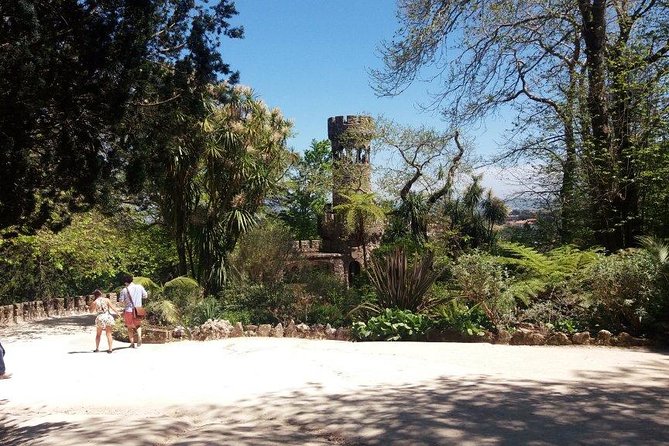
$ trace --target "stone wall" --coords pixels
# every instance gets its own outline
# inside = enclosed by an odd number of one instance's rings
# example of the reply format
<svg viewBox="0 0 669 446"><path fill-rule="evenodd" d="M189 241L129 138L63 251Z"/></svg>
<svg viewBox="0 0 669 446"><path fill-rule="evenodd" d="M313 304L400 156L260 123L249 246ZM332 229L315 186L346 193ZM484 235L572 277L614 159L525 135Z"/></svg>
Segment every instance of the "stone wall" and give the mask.
<svg viewBox="0 0 669 446"><path fill-rule="evenodd" d="M285 327L280 323L274 326L269 324L255 325L244 325L239 322L233 325L227 320L210 320L202 325L189 330L182 327L175 329L171 336L175 338L188 338L201 341L237 337L260 337L322 339L347 341L351 339L350 329L342 327L334 328L329 325L315 324L310 326L305 324L296 324L291 320Z"/></svg>
<svg viewBox="0 0 669 446"><path fill-rule="evenodd" d="M25 321L29 321L43 319L49 317L74 315L87 313L89 304L96 298L92 295L60 298L54 298L42 301L31 301L0 306L0 326L19 324ZM108 293L107 297L116 301L116 293Z"/></svg>

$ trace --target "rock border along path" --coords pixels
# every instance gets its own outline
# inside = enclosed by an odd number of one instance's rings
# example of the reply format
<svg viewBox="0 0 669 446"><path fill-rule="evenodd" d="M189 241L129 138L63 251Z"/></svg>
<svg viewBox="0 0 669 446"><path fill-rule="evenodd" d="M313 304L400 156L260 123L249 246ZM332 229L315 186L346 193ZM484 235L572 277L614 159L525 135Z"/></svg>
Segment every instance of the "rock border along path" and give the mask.
<svg viewBox="0 0 669 446"><path fill-rule="evenodd" d="M0 383L0 442L3 446L26 445L205 445L214 444L257 445L293 444L306 445L401 445L624 444L669 445L669 356L664 352L583 346L566 347L444 343L358 343L288 338L232 338L205 342L187 341L129 349L127 344L115 342L113 355L92 352L95 335L91 314L30 322L0 329L0 338L7 349L6 366L15 376ZM139 387L125 379L129 373L136 378Z"/></svg>

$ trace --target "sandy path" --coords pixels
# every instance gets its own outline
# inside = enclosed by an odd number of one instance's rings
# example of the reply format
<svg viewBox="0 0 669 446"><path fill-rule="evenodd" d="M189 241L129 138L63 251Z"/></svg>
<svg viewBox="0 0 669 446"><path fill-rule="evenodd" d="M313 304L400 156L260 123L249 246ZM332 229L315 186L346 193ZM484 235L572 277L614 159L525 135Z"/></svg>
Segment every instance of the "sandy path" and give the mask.
<svg viewBox="0 0 669 446"><path fill-rule="evenodd" d="M93 335L90 315L42 321L0 330L0 337L7 350L6 364L15 377L0 382L0 445L194 445L223 444L246 445L296 444L303 445L346 444L354 445L531 444L622 444L669 445L669 354L654 352L592 347L515 347L484 344L433 343L355 343L293 339L239 338L216 341L147 345L135 350L116 342L114 354L92 353Z"/></svg>

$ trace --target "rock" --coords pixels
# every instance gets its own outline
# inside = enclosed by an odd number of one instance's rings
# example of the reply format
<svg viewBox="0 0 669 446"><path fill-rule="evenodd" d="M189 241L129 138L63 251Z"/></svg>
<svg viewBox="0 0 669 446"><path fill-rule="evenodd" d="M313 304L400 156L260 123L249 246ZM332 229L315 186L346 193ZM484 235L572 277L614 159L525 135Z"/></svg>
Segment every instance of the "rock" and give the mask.
<svg viewBox="0 0 669 446"><path fill-rule="evenodd" d="M606 330L600 330L597 334L596 340L598 345L611 345L613 336L612 336L611 332L610 332Z"/></svg>
<svg viewBox="0 0 669 446"><path fill-rule="evenodd" d="M170 342L172 338L172 334L170 330L154 328L147 327L143 331L142 342L146 344L161 344L165 343Z"/></svg>
<svg viewBox="0 0 669 446"><path fill-rule="evenodd" d="M258 325L257 334L260 337L269 337L272 330L272 326L269 324L263 324L259 326Z"/></svg>
<svg viewBox="0 0 669 446"><path fill-rule="evenodd" d="M283 338L284 336L284 331L282 323L278 323L271 331L270 336L278 338Z"/></svg>
<svg viewBox="0 0 669 446"><path fill-rule="evenodd" d="M296 326L296 329L297 337L302 338L309 338L310 336L310 331L311 331L309 326L303 323L301 323Z"/></svg>
<svg viewBox="0 0 669 446"><path fill-rule="evenodd" d="M617 337L615 340L615 345L617 345L623 347L628 347L632 346L637 345L635 338L628 333L626 332L621 332Z"/></svg>
<svg viewBox="0 0 669 446"><path fill-rule="evenodd" d="M241 322L237 322L233 327L230 334L230 337L244 337L244 330Z"/></svg>
<svg viewBox="0 0 669 446"><path fill-rule="evenodd" d="M571 342L569 338L565 333L558 332L556 333L550 334L546 340L546 344L549 345L567 345L571 344Z"/></svg>
<svg viewBox="0 0 669 446"><path fill-rule="evenodd" d="M530 334L529 339L530 342L529 345L544 345L545 343L545 338L542 334L534 332Z"/></svg>
<svg viewBox="0 0 669 446"><path fill-rule="evenodd" d="M509 345L529 345L529 337L531 332L526 329L522 328L515 331L512 335L509 341Z"/></svg>
<svg viewBox="0 0 669 446"><path fill-rule="evenodd" d="M227 338L232 334L233 327L228 320L214 320L210 319L200 326L193 329L192 334L193 339L202 341L207 340Z"/></svg>
<svg viewBox="0 0 669 446"><path fill-rule="evenodd" d="M297 337L297 330L295 324L293 320L291 320L286 328L284 332L284 337Z"/></svg>
<svg viewBox="0 0 669 446"><path fill-rule="evenodd" d="M326 339L332 340L336 339L336 334L337 330L331 327L330 324L327 324L324 329L324 331Z"/></svg>
<svg viewBox="0 0 669 446"><path fill-rule="evenodd" d="M499 344L509 344L510 340L512 336L511 335L508 331L501 329L500 331L499 329L494 339L494 343Z"/></svg>
<svg viewBox="0 0 669 446"><path fill-rule="evenodd" d="M24 321L24 311L23 304L21 303L14 303L13 306L13 318L15 323L20 323Z"/></svg>
<svg viewBox="0 0 669 446"><path fill-rule="evenodd" d="M185 336L186 332L185 328L182 326L178 326L174 328L172 332L172 337L176 339L181 339Z"/></svg>
<svg viewBox="0 0 669 446"><path fill-rule="evenodd" d="M590 344L591 340L590 333L588 332L579 332L581 333L576 333L572 335L572 343L576 345L585 345Z"/></svg>
<svg viewBox="0 0 669 446"><path fill-rule="evenodd" d="M337 327L335 334L335 338L336 340L347 341L351 339L350 333L350 329L349 328L339 327L338 329Z"/></svg>

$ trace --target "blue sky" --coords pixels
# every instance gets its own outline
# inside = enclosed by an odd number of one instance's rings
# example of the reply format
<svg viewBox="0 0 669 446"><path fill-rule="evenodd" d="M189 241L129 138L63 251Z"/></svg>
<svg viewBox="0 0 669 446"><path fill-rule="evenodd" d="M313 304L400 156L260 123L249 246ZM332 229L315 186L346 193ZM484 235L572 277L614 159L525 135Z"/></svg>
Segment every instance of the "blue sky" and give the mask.
<svg viewBox="0 0 669 446"><path fill-rule="evenodd" d="M425 125L441 129L445 128L438 115L421 111L416 104L429 102L428 85L423 83L416 84L398 97L378 99L370 85L369 69L382 67L377 48L382 39L391 39L397 27L395 0L326 1L318 0L294 0L282 2L271 0L235 0L239 15L232 22L245 27L245 38L240 40L224 40L222 47L223 59L240 72L242 84L250 86L271 107L279 107L287 118L293 120L295 136L288 143L295 151L302 151L308 147L311 139L327 139L327 118L331 116L364 113L374 116L381 115L406 125ZM489 121L487 126L468 133L479 153L483 155L493 152L500 135L501 123ZM486 178L488 185L496 184L493 178ZM500 184L495 189L505 189Z"/></svg>

